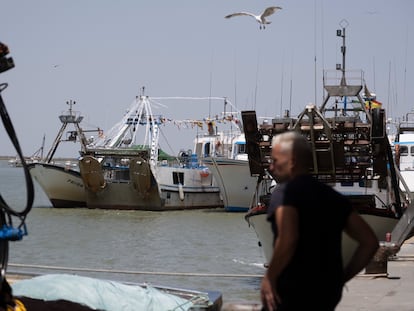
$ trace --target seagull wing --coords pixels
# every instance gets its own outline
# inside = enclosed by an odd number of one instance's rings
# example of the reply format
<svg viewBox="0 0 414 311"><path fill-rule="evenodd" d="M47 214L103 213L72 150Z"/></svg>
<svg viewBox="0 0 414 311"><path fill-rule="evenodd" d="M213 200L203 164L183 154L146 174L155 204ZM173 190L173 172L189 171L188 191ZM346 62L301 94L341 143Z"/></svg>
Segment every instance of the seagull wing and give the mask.
<svg viewBox="0 0 414 311"><path fill-rule="evenodd" d="M281 7L275 6L274 7L270 7L266 8L262 14L261 13L261 18L263 18L269 16L273 14L278 10L282 9Z"/></svg>
<svg viewBox="0 0 414 311"><path fill-rule="evenodd" d="M224 17L226 18L230 18L236 16L251 16L255 18L257 17L253 14L248 12L239 12L237 13L233 13L226 16Z"/></svg>

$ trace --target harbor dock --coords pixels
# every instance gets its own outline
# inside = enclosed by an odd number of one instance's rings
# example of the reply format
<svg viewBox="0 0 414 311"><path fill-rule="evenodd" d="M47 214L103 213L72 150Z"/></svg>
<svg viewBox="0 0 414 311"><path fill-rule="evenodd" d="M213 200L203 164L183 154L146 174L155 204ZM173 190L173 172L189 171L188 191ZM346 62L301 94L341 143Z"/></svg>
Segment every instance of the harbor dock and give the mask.
<svg viewBox="0 0 414 311"><path fill-rule="evenodd" d="M409 238L402 246L399 252L388 260L387 265L386 273L372 274L361 273L348 282L344 289L342 299L335 311L387 311L397 309L400 311L414 311L414 296L413 292L414 284L414 238ZM222 311L258 311L262 310L262 306L260 302L235 302L227 301L224 296L224 302ZM317 309L317 305L310 309ZM315 287L318 283L315 279Z"/></svg>
<svg viewBox="0 0 414 311"><path fill-rule="evenodd" d="M366 311L371 310L382 311L391 310L397 308L401 311L410 311L414 310L414 299L413 295L414 281L414 238L409 238L402 246L399 252L388 260L387 267L387 273L383 275L360 274L350 281L346 286L343 292L343 297L340 303L336 309L338 311Z"/></svg>

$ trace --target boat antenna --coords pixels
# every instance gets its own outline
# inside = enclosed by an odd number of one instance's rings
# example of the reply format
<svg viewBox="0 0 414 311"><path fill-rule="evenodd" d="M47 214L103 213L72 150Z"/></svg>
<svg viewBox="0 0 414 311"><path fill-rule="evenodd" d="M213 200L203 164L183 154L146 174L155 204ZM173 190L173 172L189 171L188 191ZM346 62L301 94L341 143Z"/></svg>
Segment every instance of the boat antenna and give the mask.
<svg viewBox="0 0 414 311"><path fill-rule="evenodd" d="M342 72L341 85L344 86L346 85L345 70L346 72L345 56L346 52L345 37L346 37L345 32L347 26L349 25L347 21L343 19L340 23L339 23L342 28L342 30L340 29L337 30L337 36L342 38L343 43L341 47L342 59L342 67L340 63L335 66L337 67L336 69L341 71Z"/></svg>
<svg viewBox="0 0 414 311"><path fill-rule="evenodd" d="M282 63L281 78L281 82L280 89L281 87L280 96L280 116L282 116L283 106L283 95L284 79L284 70L283 65Z"/></svg>
<svg viewBox="0 0 414 311"><path fill-rule="evenodd" d="M290 82L290 87L289 102L289 111L293 110L292 109L292 82L293 84L292 79L291 77Z"/></svg>
<svg viewBox="0 0 414 311"><path fill-rule="evenodd" d="M314 104L317 105L317 64L316 47L316 20L317 22L316 13L316 0L314 2L314 98Z"/></svg>
<svg viewBox="0 0 414 311"><path fill-rule="evenodd" d="M254 109L256 109L257 97L258 81L259 68L260 54L260 50L259 50L257 62L256 73L256 81L255 85L254 102Z"/></svg>
<svg viewBox="0 0 414 311"><path fill-rule="evenodd" d="M342 75L340 85L341 87L345 87L347 85L346 80L345 74L346 70L345 59L346 50L345 39L346 35L345 32L346 28L349 24L344 18L339 24L342 28L342 30L340 29L337 30L337 35L338 37L342 37L342 44L341 48L342 58L342 65L340 64L336 64L336 69L341 71ZM344 99L344 114L347 110L347 97L345 94Z"/></svg>
<svg viewBox="0 0 414 311"><path fill-rule="evenodd" d="M236 67L237 69L236 64L237 66L236 61L236 56L234 56L234 101L236 106L237 104L237 74Z"/></svg>
<svg viewBox="0 0 414 311"><path fill-rule="evenodd" d="M75 101L69 100L71 101L67 101L66 104L69 105L69 115L72 115L72 106L76 104L76 101Z"/></svg>
<svg viewBox="0 0 414 311"><path fill-rule="evenodd" d="M212 50L211 62L210 77L210 81L209 98L209 118L211 118L211 103L212 91L212 87L213 71L213 63L214 57L213 52Z"/></svg>

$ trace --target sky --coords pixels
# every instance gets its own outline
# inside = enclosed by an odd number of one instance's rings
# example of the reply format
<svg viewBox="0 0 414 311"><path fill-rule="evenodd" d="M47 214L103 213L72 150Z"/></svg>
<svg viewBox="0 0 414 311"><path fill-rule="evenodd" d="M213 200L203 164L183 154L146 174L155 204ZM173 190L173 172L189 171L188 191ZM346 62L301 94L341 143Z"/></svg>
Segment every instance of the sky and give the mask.
<svg viewBox="0 0 414 311"><path fill-rule="evenodd" d="M292 0L190 0L118 0L1 0L0 42L7 44L16 67L0 74L0 83L7 83L8 87L1 93L17 134L23 153L28 156L39 148L45 134L45 152L49 149L61 125L57 115L68 109L67 100L76 101L74 109L82 113L85 127L99 127L106 131L120 120L137 95L145 94L151 97L224 97L239 110L256 110L258 116L271 117L280 115L289 108L292 116L298 115L309 102L321 106L323 99L322 73L324 69L335 69L336 64L342 61L341 47L342 39L336 36L336 31L343 28L341 21L346 21L346 69L363 70L365 82L386 110L387 117L398 121L414 108L409 98L409 89L414 86L414 63L410 55L414 55L413 21L414 0ZM177 120L188 118L201 119L223 111L223 101L187 100L166 102L162 101L165 107L156 112ZM171 154L177 154L180 149L193 149L194 129L164 128L160 147ZM224 19L225 14L244 11L260 14L268 6L279 6L283 8L268 18L272 23L262 30L253 18L246 16ZM0 154L14 156L16 153L3 127L0 131L1 149ZM77 157L80 145L72 143L59 146L56 156Z"/></svg>

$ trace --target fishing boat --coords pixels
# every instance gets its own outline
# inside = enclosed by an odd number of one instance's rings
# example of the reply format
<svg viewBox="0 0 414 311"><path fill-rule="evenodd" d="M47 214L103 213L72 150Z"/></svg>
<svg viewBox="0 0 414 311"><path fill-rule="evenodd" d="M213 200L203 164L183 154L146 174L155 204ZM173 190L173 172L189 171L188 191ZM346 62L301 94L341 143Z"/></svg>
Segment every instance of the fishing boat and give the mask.
<svg viewBox="0 0 414 311"><path fill-rule="evenodd" d="M214 184L212 175L207 167L201 164L195 153L189 152L182 152L177 156L163 155L159 145L160 127L167 119L160 115L153 114L151 106L159 104L147 95L139 95L133 102L121 120L110 129L108 133L97 139L81 152L79 163L80 172L86 192L86 200L88 208L142 210L159 211L216 208L223 208L223 202L220 195L220 188Z"/></svg>
<svg viewBox="0 0 414 311"><path fill-rule="evenodd" d="M92 132L102 133L100 129L85 130L80 126L83 117L79 111L73 110L73 105L77 103L71 100L66 103L70 108L58 117L62 124L45 158L28 164L31 176L37 181L47 196L53 207L58 208L63 208L86 207L86 196L82 179L79 171L77 167L77 161L55 161L54 156L57 149L62 142L79 143L82 150L85 150L87 144L91 142L92 138L87 138L85 133ZM65 136L65 130L70 127Z"/></svg>
<svg viewBox="0 0 414 311"><path fill-rule="evenodd" d="M41 161L43 157L44 146L45 142L45 136L44 134L42 141L41 147L37 150L30 156L29 157L25 157L25 163L27 164L32 163L36 163ZM16 157L12 159L9 160L8 163L10 166L17 167L21 167L23 166L20 158L17 154Z"/></svg>
<svg viewBox="0 0 414 311"><path fill-rule="evenodd" d="M255 230L267 264L270 260L273 250L273 234L269 223L266 219L266 213L274 183L268 169L271 156L271 145L272 137L280 133L291 130L298 131L307 138L312 148L313 158L310 173L321 181L326 183L349 198L352 204L373 229L380 241L384 241L387 233L391 233L411 202L411 197L399 187L400 178L394 160L389 140L385 130L385 109L367 105L369 94L362 94L365 83L362 72L345 71L345 28L336 32L343 40L342 50L343 62L333 71L325 70L323 75L324 97L323 104L319 108L314 105L309 105L296 117L291 117L288 112L285 116L274 118L271 124L262 124L258 126L255 111L243 111L242 116L251 172L258 176L258 184L251 208L245 215L245 220ZM343 243L343 254L344 262L348 261L356 244L344 234Z"/></svg>
<svg viewBox="0 0 414 311"><path fill-rule="evenodd" d="M232 154L238 154L235 156L228 157L213 156L203 159L204 163L212 172L221 190L225 211L230 212L247 212L249 208L253 191L256 183L256 178L251 176L247 159L247 154L243 153L243 148L245 145L244 136L243 134L233 139L232 146Z"/></svg>
<svg viewBox="0 0 414 311"><path fill-rule="evenodd" d="M399 168L402 179L400 187L403 189L405 189L402 183L404 181L412 196L414 193L414 120L413 118L414 112L410 112L405 115L402 121L397 124L397 127L395 137L393 144L394 148L394 152L396 164Z"/></svg>
<svg viewBox="0 0 414 311"><path fill-rule="evenodd" d="M231 103L225 98L223 115L217 120L209 120L207 133L197 134L194 140L194 149L196 154L209 169L212 173L220 189L223 200L225 212L247 212L249 208L254 191L256 182L256 178L251 176L248 163L248 157L246 151L246 142L241 122L240 111L232 107L234 111L226 112L226 106ZM215 127L213 122L221 121L220 127Z"/></svg>

